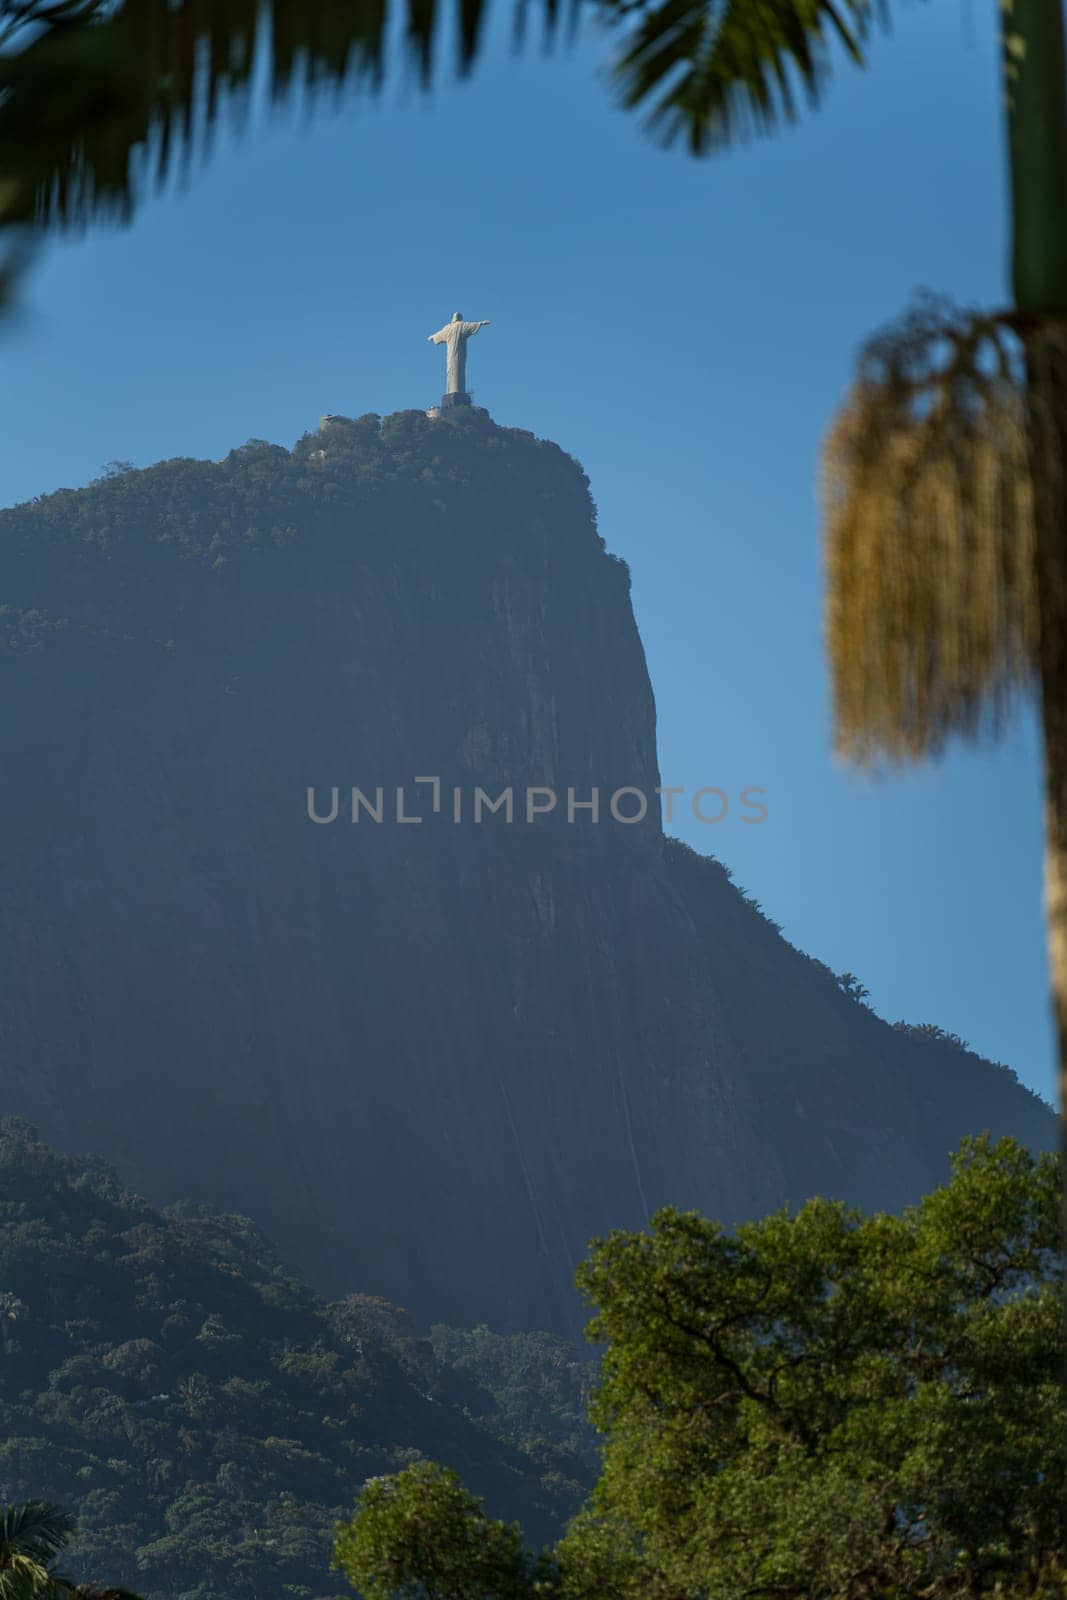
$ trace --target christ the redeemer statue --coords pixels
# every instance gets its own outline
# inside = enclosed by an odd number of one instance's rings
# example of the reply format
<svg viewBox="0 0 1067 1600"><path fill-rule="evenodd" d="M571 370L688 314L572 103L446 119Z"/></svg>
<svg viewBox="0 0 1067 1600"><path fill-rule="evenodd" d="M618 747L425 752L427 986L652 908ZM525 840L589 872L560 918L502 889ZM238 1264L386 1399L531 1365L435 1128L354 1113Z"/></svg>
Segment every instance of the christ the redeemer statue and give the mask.
<svg viewBox="0 0 1067 1600"><path fill-rule="evenodd" d="M450 322L428 338L429 342L446 345L447 358L445 404L449 405L449 396L463 396L463 400L457 403L469 403L466 391L465 375L466 363L466 348L468 340L483 327L489 325L489 321L465 322L457 310Z"/></svg>

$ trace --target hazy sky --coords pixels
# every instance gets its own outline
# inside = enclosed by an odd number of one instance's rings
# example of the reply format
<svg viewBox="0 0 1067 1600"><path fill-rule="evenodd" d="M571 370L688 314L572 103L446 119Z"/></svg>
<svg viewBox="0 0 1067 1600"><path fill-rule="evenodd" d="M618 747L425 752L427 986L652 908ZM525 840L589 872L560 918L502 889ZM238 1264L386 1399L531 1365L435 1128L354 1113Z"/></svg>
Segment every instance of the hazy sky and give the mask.
<svg viewBox="0 0 1067 1600"><path fill-rule="evenodd" d="M28 284L26 315L2 333L3 504L90 479L113 457L145 465L175 454L218 458L250 436L290 444L326 411L383 413L433 402L442 389L443 357L425 338L455 311L494 323L470 345L469 384L496 419L555 439L587 468L608 546L632 563L635 605L658 702L663 782L767 789L768 823L703 826L681 812L673 830L724 859L794 943L865 982L883 1016L941 1023L1051 1099L1052 1073L1040 900L1040 794L1037 743L1028 723L991 752L954 754L942 767L874 785L839 768L829 754L815 487L817 447L860 340L925 286L988 304L1004 298L1003 180L992 5L905 5L864 75L845 69L823 110L777 138L701 164L650 144L637 119L613 108L603 69L609 42L594 35L563 55L514 57L496 42L471 82L445 73L429 101L395 75L383 98L305 126L292 113L246 139L225 139L209 170L145 208L130 232L101 232L56 246Z"/></svg>

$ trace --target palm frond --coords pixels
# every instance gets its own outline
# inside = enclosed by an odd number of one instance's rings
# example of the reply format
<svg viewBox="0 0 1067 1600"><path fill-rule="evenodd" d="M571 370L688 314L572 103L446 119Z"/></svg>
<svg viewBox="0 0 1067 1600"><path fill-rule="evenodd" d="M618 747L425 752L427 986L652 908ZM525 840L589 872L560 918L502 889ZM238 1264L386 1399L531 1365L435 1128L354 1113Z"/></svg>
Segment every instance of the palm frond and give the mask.
<svg viewBox="0 0 1067 1600"><path fill-rule="evenodd" d="M128 221L148 191L207 151L223 109L239 119L261 70L271 100L298 99L311 106L361 88L373 93L384 82L387 44L398 4L404 7L406 59L425 88L441 55L441 0L0 0L0 304L6 299L41 231L81 227L97 219ZM584 0L630 32L616 73L627 107L653 102L650 120L668 140L684 133L693 152L702 153L750 128L763 132L796 115L799 94L817 100L830 69L832 40L859 64L874 12L885 0ZM452 0L458 25L457 62L463 72L475 61L490 0ZM550 36L557 26L564 0L537 0ZM529 0L508 0L514 7L519 40ZM567 0L572 23L583 0Z"/></svg>
<svg viewBox="0 0 1067 1600"><path fill-rule="evenodd" d="M830 74L833 42L857 65L865 64L864 44L877 17L885 17L877 0L630 0L604 0L609 16L634 28L613 70L622 103L628 110L651 103L647 126L667 145L683 137L693 155L702 155L752 133L765 134L796 117L800 97L817 104Z"/></svg>
<svg viewBox="0 0 1067 1600"><path fill-rule="evenodd" d="M269 92L277 100L297 90L306 98L381 78L387 0L131 0L115 5L18 5L0 0L0 30L17 16L27 43L0 56L0 223L76 226L98 217L129 218L144 187L167 178L176 160L188 161L198 148L206 149L224 101L238 110L246 100L258 51L269 51ZM436 0L411 0L409 38L424 75L428 70Z"/></svg>
<svg viewBox="0 0 1067 1600"><path fill-rule="evenodd" d="M0 1505L0 1572L7 1565L13 1565L16 1558L26 1558L43 1565L51 1561L69 1538L75 1526L73 1517L62 1508L48 1501L33 1500L22 1503Z"/></svg>
<svg viewBox="0 0 1067 1600"><path fill-rule="evenodd" d="M13 1552L0 1566L0 1600L30 1600L31 1596L44 1595L46 1590L50 1590L50 1578L47 1568L29 1556Z"/></svg>
<svg viewBox="0 0 1067 1600"><path fill-rule="evenodd" d="M51 1564L74 1531L76 1519L63 1508L51 1502L35 1500L17 1504L0 1504L0 1600L26 1600L39 1596L44 1600L142 1600L134 1592L118 1586L79 1583L56 1570Z"/></svg>
<svg viewBox="0 0 1067 1600"><path fill-rule="evenodd" d="M84 19L87 14L102 11L109 0L5 0L0 9L0 51L9 51L27 42L24 35L35 36L44 28L53 28Z"/></svg>
<svg viewBox="0 0 1067 1600"><path fill-rule="evenodd" d="M206 153L223 107L238 118L247 105L254 73L264 67L270 98L316 102L360 88L379 89L384 76L390 0L118 0L0 0L0 229L76 228L96 219L128 221L144 194L197 154ZM424 87L430 83L439 42L440 0L406 0L406 53ZM477 52L487 0L459 0L459 66L468 67Z"/></svg>

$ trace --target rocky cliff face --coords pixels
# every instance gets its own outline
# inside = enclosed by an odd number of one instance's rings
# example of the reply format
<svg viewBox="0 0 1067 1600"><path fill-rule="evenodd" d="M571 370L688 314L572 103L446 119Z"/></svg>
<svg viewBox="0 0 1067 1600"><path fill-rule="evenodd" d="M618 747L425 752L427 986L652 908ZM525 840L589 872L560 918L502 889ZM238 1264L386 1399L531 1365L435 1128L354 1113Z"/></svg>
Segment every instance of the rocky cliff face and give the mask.
<svg viewBox="0 0 1067 1600"><path fill-rule="evenodd" d="M732 885L722 867L663 837L655 814L625 826L606 815L607 797L625 785L655 798L655 711L623 565L604 551L583 473L560 449L476 415L336 423L288 451L254 442L217 464L173 461L0 513L5 747L0 1021L3 1102L68 1149L103 1154L152 1199L188 1195L252 1214L327 1294L359 1287L407 1305L419 1320L575 1329L583 1318L569 1279L592 1234L638 1224L668 1201L734 1220L820 1191L869 1206L900 1206L941 1180L960 1135L988 1129L1051 1145L1052 1117L1011 1075L951 1046L895 1032L842 993L828 971L790 947ZM598 787L602 821L561 816L568 786L583 800ZM527 787L556 788L557 811L525 822ZM516 811L471 816L477 786L494 799L510 786ZM350 821L353 785L383 814ZM422 822L396 821L396 787Z"/></svg>

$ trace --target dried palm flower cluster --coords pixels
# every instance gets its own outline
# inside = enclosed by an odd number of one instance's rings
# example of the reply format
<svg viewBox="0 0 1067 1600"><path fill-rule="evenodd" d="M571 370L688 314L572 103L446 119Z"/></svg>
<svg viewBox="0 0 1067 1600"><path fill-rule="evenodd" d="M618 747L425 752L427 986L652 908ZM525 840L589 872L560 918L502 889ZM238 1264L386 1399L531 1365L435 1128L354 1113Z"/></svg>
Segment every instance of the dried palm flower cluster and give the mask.
<svg viewBox="0 0 1067 1600"><path fill-rule="evenodd" d="M823 497L828 575L828 640L834 688L837 749L866 765L883 756L896 764L940 749L952 732L975 736L1000 725L1020 694L1032 689L1039 641L1037 525L1051 482L1062 471L1052 423L1052 382L1042 338L1027 332L1024 348L1012 317L965 314L930 298L864 348L856 381L827 438L823 459Z"/></svg>

